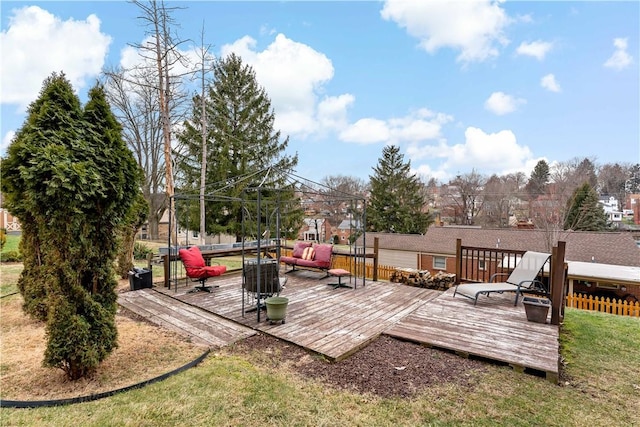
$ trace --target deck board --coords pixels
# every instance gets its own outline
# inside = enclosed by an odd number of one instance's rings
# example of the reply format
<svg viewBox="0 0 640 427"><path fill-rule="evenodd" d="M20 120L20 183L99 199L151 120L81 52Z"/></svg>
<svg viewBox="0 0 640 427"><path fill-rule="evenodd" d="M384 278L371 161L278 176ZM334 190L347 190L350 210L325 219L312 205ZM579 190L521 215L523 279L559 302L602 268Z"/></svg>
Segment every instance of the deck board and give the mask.
<svg viewBox="0 0 640 427"><path fill-rule="evenodd" d="M366 281L365 287L359 279L357 289L335 288L327 285L335 280L315 272L300 270L286 276L289 280L281 295L289 299L285 323L270 324L266 319L266 311L261 311L259 323L257 312L243 313L241 279L240 273L227 274L212 281L219 286L211 292L188 293L192 285L182 286L177 289L155 288L156 298L147 297L149 307L139 308L149 316L153 316L166 324L170 322L171 308L161 306L168 300L176 300L191 308L181 308L178 325L172 327L185 329L191 322L207 333L218 335L221 341L239 339L249 330L262 332L305 348L335 361L344 359L382 334L460 353L493 360L519 368L545 372L550 379L557 379L559 350L557 326L527 322L522 304L513 307L513 294L493 295L489 298L481 298L475 307L472 301L462 297L453 297L453 290L444 292L407 286L395 283ZM200 319L200 309L230 323L223 325L219 323L207 330L207 319Z"/></svg>
<svg viewBox="0 0 640 427"><path fill-rule="evenodd" d="M559 337L558 326L536 323L527 321L523 305L513 306L513 295L499 295L480 299L475 307L472 301L462 297L453 297L453 290L448 290L428 304L423 305L389 329L385 333L391 336L475 356L491 359L512 365L545 372L552 380L558 373Z"/></svg>

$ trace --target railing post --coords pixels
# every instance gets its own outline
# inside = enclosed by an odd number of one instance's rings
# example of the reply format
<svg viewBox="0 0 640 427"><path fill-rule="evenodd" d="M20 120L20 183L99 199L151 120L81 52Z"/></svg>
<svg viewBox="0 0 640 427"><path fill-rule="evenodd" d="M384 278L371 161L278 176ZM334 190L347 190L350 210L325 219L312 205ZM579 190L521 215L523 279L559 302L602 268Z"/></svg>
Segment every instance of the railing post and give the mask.
<svg viewBox="0 0 640 427"><path fill-rule="evenodd" d="M462 244L462 240L458 238L457 240L456 238L456 262L455 272L456 274L455 283L456 287L459 283L460 285L460 280L462 272L462 249L461 251Z"/></svg>
<svg viewBox="0 0 640 427"><path fill-rule="evenodd" d="M374 237L374 245L373 250L374 250L373 271L373 278L372 276L373 281L377 281L378 279L378 269L379 241L379 237ZM366 262L366 256L365 258L365 264Z"/></svg>
<svg viewBox="0 0 640 427"><path fill-rule="evenodd" d="M169 266L170 258L169 254L163 254L162 257L163 262L164 278L164 287L166 288L170 288Z"/></svg>
<svg viewBox="0 0 640 427"><path fill-rule="evenodd" d="M562 241L558 241L557 246L552 248L552 259L550 275L551 275L551 297L552 307L551 324L555 325L559 325L562 320L563 314L563 306L565 270L564 266L565 262L565 252L566 242Z"/></svg>

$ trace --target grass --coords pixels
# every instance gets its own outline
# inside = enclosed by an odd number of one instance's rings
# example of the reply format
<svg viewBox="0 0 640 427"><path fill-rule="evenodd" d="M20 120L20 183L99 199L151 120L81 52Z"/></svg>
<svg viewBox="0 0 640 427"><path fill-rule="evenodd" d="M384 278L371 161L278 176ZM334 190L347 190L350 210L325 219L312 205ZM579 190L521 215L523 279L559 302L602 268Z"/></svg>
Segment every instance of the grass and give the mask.
<svg viewBox="0 0 640 427"><path fill-rule="evenodd" d="M468 385L437 384L412 399L387 399L334 389L314 380L299 377L291 368L274 366L261 362L265 357L239 356L225 349L209 356L200 366L151 386L93 402L61 407L33 409L0 409L0 424L15 426L63 426L72 425L95 426L208 426L213 425L236 426L270 425L275 426L508 426L581 426L640 425L640 319L567 309L560 340L561 352L566 364L565 377L559 386L535 376L516 372L507 367L491 365L485 374L469 378Z"/></svg>
<svg viewBox="0 0 640 427"><path fill-rule="evenodd" d="M6 240L5 244L2 249L2 253L12 251L18 251L19 249L20 235L19 235L10 234L6 235Z"/></svg>

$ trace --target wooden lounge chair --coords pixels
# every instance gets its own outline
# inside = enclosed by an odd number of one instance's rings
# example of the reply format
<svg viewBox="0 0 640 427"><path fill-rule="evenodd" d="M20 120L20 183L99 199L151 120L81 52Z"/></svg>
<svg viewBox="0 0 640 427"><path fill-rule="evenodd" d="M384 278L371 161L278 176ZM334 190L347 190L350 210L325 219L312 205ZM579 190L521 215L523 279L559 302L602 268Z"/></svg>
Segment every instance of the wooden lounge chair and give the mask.
<svg viewBox="0 0 640 427"><path fill-rule="evenodd" d="M496 273L490 277L489 283L469 283L457 285L454 291L454 296L461 295L474 300L474 305L477 304L478 297L482 294L488 295L493 292L503 293L504 292L516 292L514 305L517 305L520 294L525 292L530 293L541 294L549 296L549 289L545 284L537 279L538 274L540 273L544 266L550 259L551 254L528 251L522 257L514 269L508 276L505 282L495 282L496 277L508 274L504 273Z"/></svg>

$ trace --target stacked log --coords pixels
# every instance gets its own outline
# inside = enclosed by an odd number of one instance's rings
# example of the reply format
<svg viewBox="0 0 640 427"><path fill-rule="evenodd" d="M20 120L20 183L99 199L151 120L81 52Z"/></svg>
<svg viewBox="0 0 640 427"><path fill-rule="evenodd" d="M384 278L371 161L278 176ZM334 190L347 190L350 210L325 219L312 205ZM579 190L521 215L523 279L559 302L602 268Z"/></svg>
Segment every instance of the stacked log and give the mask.
<svg viewBox="0 0 640 427"><path fill-rule="evenodd" d="M401 283L410 286L440 290L447 290L455 283L455 274L440 272L432 276L428 270L421 270L410 268L396 268L396 270L391 274L390 281L396 283Z"/></svg>

